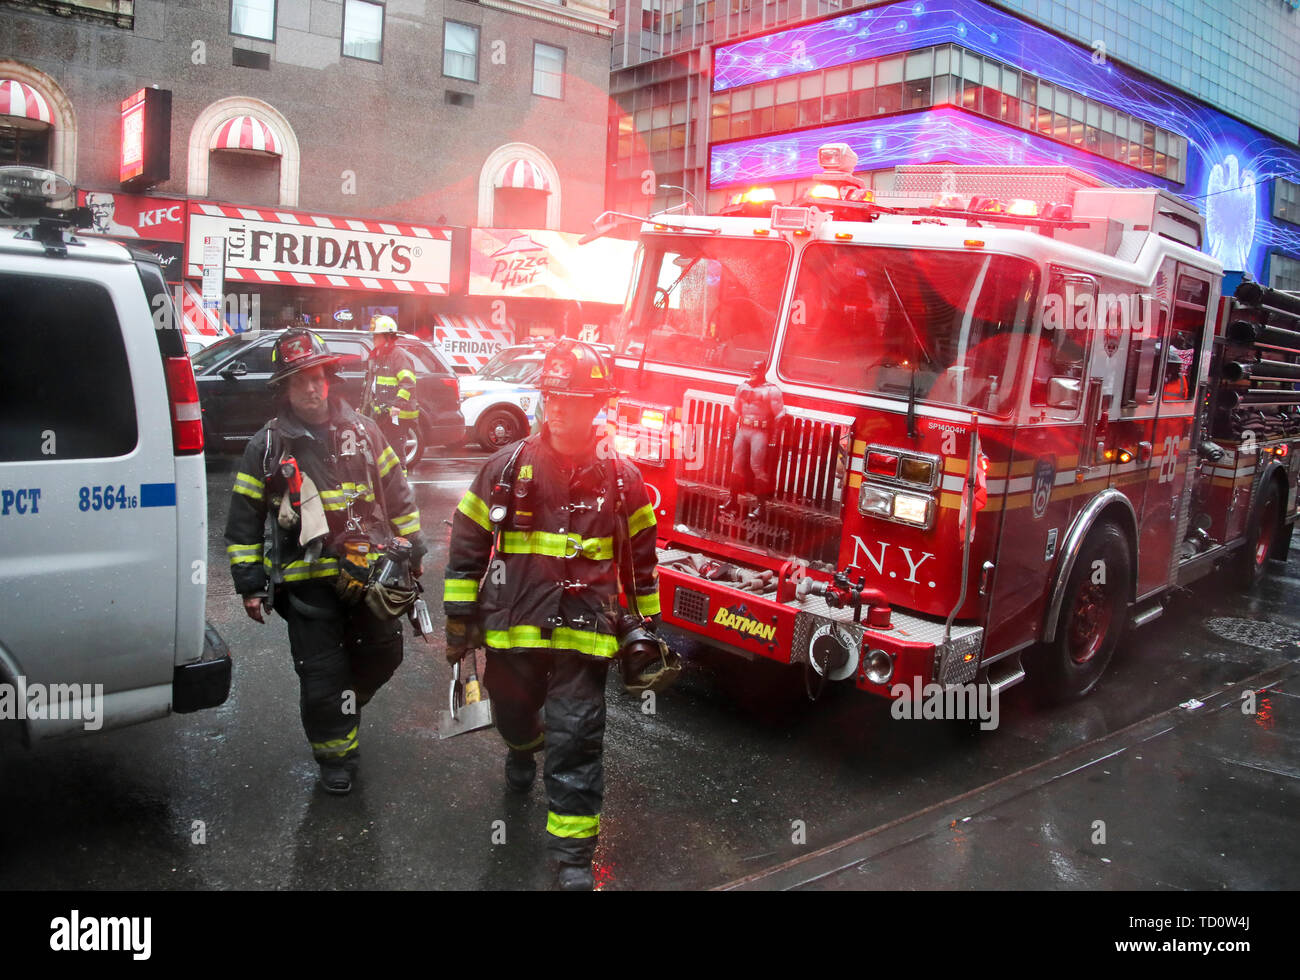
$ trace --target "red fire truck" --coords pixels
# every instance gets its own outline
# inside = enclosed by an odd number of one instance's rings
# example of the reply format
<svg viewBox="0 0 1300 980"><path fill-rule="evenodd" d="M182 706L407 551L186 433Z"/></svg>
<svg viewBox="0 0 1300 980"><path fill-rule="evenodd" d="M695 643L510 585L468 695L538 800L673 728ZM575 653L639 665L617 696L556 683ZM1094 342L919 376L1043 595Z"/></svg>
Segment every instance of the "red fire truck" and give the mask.
<svg viewBox="0 0 1300 980"><path fill-rule="evenodd" d="M907 168L913 185L936 193L901 207L875 201L853 172L857 157L847 145L822 147L818 186L789 206L752 191L716 216L665 212L645 220L617 347L616 445L641 466L660 522L660 600L665 622L707 645L749 658L804 665L814 683L851 679L862 690L889 697L895 685L987 683L998 692L1033 674L1059 699L1085 696L1098 682L1125 628L1157 619L1172 591L1224 565L1244 584L1254 583L1272 558L1284 558L1297 512L1297 444L1300 440L1300 297L1245 281L1232 298L1221 298L1222 267L1202 250L1206 224L1197 209L1162 190L1113 189L1065 169Z"/></svg>

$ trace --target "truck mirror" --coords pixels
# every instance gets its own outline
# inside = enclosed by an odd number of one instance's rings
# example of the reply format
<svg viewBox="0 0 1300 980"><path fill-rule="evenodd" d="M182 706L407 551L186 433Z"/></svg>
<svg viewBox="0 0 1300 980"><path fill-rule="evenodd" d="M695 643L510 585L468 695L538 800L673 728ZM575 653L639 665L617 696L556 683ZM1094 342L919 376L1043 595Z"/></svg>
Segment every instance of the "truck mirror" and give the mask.
<svg viewBox="0 0 1300 980"><path fill-rule="evenodd" d="M1068 410L1077 410L1081 403L1082 383L1080 379L1065 377L1054 377L1049 380L1048 396L1047 401L1049 407Z"/></svg>

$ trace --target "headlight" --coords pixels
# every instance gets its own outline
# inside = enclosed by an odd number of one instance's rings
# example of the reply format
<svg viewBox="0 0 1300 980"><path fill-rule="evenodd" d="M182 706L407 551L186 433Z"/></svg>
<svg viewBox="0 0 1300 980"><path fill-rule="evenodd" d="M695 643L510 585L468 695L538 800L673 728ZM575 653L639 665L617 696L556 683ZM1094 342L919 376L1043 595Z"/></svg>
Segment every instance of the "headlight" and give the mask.
<svg viewBox="0 0 1300 980"><path fill-rule="evenodd" d="M469 388L461 388L461 396L462 400L477 397L484 393L480 390Z"/></svg>
<svg viewBox="0 0 1300 980"><path fill-rule="evenodd" d="M882 489L871 485L863 484L860 489L859 506L860 511L865 514L873 514L887 519L893 517L894 495L893 491Z"/></svg>
<svg viewBox="0 0 1300 980"><path fill-rule="evenodd" d="M900 493L894 495L892 515L896 520L924 527L928 522L929 498Z"/></svg>

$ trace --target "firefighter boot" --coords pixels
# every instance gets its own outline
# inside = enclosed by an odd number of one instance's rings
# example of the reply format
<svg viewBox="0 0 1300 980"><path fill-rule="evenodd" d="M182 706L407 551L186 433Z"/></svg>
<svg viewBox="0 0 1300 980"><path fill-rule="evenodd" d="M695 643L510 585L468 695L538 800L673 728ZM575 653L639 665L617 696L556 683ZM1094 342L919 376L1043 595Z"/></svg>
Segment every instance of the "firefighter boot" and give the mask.
<svg viewBox="0 0 1300 980"><path fill-rule="evenodd" d="M524 793L530 789L536 777L536 761L533 753L509 749L505 765L505 778L507 786L515 792Z"/></svg>
<svg viewBox="0 0 1300 980"><path fill-rule="evenodd" d="M590 863L583 865L574 865L564 864L560 865L557 875L557 887L563 891L594 891L594 877Z"/></svg>
<svg viewBox="0 0 1300 980"><path fill-rule="evenodd" d="M345 795L351 792L352 786L352 779L347 762L339 760L320 763L320 775L319 780L322 787L326 792L335 795Z"/></svg>

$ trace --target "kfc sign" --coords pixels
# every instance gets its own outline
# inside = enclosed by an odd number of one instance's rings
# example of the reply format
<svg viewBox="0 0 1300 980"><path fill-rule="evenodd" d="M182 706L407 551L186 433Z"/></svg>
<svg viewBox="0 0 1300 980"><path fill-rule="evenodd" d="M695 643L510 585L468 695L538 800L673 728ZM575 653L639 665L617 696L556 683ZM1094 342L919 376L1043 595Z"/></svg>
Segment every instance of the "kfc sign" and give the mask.
<svg viewBox="0 0 1300 980"><path fill-rule="evenodd" d="M138 238L148 240L181 243L184 239L185 201L102 191L78 191L78 203L88 208L92 216L92 225L79 231L122 238Z"/></svg>

